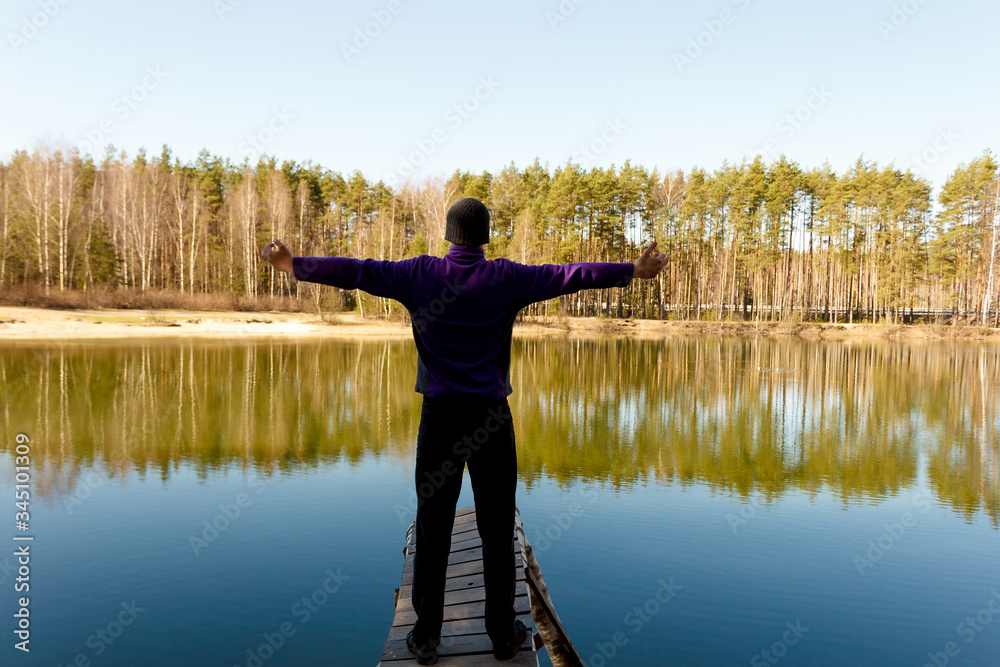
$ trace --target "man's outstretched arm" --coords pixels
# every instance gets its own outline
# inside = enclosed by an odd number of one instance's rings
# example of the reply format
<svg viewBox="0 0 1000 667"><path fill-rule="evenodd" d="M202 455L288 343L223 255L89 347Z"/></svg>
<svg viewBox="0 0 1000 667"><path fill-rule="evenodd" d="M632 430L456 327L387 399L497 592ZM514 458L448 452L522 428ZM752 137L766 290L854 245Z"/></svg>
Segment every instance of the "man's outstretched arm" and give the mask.
<svg viewBox="0 0 1000 667"><path fill-rule="evenodd" d="M408 261L399 262L372 260L359 260L343 257L296 257L279 239L273 239L260 253L276 270L292 272L299 281L313 282L346 289L360 289L376 296L403 299L407 297L412 281L407 271Z"/></svg>
<svg viewBox="0 0 1000 667"><path fill-rule="evenodd" d="M638 261L634 263L591 262L556 265L551 264L539 265L518 265L516 291L521 297L519 303L526 304L577 292L583 289L595 289L626 286L635 278L650 279L658 275L665 265L668 255L654 251L657 242L653 242L644 251Z"/></svg>

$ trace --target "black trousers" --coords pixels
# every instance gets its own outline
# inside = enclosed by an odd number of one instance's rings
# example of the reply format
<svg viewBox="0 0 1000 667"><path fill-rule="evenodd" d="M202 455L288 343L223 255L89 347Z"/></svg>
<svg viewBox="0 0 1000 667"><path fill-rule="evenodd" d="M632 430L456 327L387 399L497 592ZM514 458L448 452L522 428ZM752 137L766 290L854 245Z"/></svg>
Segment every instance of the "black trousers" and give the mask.
<svg viewBox="0 0 1000 667"><path fill-rule="evenodd" d="M456 505L461 489L464 466L468 464L475 500L478 531L482 541L486 607L486 629L493 642L507 642L513 633L515 584L514 563L514 517L517 474L514 429L507 399L492 399L463 395L453 395L432 398L424 397L417 440L415 480L418 503L416 523L416 549L411 599L418 618L414 628L414 639L420 644L439 639L442 625L446 572Z"/></svg>

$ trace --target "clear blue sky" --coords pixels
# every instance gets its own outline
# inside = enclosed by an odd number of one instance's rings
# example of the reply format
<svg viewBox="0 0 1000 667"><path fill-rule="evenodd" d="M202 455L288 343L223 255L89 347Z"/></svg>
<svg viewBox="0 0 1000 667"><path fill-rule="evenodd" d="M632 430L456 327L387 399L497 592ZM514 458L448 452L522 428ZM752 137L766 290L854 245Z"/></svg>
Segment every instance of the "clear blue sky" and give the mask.
<svg viewBox="0 0 1000 667"><path fill-rule="evenodd" d="M586 166L634 163L663 171L698 166L713 169L763 151L769 161L782 152L808 169L826 162L844 172L858 157L903 166L920 154L933 160L913 166L939 186L956 166L1000 145L1000 5L969 0L855 0L815 3L769 0L716 0L711 2L578 0L471 2L419 0L365 0L358 2L198 0L163 2L8 0L3 13L0 65L5 97L0 109L0 158L45 140L61 146L113 145L133 155L140 146L155 154L165 142L184 162L193 160L201 148L239 162L261 150L282 159L311 160L333 170L399 183L404 175L422 178L463 170L496 172L512 161L521 168L538 158L552 169L572 158ZM357 36L368 27L368 44Z"/></svg>

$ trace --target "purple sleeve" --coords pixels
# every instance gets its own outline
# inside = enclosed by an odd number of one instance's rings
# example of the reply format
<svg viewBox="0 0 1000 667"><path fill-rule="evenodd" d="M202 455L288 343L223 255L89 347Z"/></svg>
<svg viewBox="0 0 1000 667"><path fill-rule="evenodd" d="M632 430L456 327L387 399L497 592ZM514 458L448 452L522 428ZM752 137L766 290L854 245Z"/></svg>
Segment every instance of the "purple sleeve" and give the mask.
<svg viewBox="0 0 1000 667"><path fill-rule="evenodd" d="M634 272L634 263L604 263L590 262L559 265L548 264L540 265L529 265L515 264L515 288L521 302L528 304L587 289L606 288L627 286L632 280Z"/></svg>
<svg viewBox="0 0 1000 667"><path fill-rule="evenodd" d="M360 289L373 295L398 299L406 299L410 294L410 287L413 283L412 274L413 260L395 261L371 260L373 259L360 260L342 257L293 257L293 273L297 280L318 283L346 289Z"/></svg>

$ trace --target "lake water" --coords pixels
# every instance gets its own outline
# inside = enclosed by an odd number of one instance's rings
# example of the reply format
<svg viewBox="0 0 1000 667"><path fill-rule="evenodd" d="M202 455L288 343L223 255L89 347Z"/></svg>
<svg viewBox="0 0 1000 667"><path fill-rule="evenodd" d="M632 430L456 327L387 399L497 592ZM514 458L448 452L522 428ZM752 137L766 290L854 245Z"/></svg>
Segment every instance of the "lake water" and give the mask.
<svg viewBox="0 0 1000 667"><path fill-rule="evenodd" d="M995 347L974 344L700 338L660 340L514 340L511 402L518 442L520 513L562 620L588 665L1000 665L1000 358ZM288 666L377 664L393 615L393 589L399 585L405 529L414 516L413 460L421 397L413 392L417 356L410 341L140 342L0 346L3 440L0 450L0 497L7 499L0 579L4 665ZM15 649L16 568L14 535L30 535L30 655ZM18 432L31 439L30 531L15 530L14 458ZM473 504L467 479L459 506Z"/></svg>

